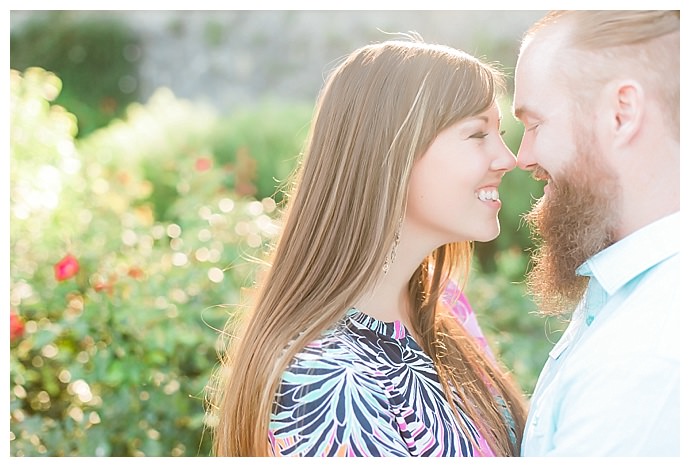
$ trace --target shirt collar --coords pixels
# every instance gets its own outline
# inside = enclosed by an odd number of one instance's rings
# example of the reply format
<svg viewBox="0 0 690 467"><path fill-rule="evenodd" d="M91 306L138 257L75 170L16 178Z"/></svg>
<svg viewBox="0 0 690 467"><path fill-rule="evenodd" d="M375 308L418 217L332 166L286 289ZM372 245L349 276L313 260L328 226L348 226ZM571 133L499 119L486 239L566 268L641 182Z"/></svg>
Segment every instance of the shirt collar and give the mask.
<svg viewBox="0 0 690 467"><path fill-rule="evenodd" d="M610 296L630 281L645 271L668 258L678 253L680 249L680 211L660 219L638 230L591 257L576 270L578 275L595 277L606 293Z"/></svg>

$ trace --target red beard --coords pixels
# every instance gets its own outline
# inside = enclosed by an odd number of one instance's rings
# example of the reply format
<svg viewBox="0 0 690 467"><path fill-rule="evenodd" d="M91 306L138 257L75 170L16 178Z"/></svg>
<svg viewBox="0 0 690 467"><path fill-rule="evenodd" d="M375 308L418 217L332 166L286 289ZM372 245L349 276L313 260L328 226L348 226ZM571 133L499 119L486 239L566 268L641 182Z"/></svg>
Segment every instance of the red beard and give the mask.
<svg viewBox="0 0 690 467"><path fill-rule="evenodd" d="M589 258L613 243L613 235L618 222L617 212L619 188L617 176L610 167L597 153L595 144L580 142L576 146L576 157L565 168L558 179L551 181L548 195L542 197L524 217L530 226L537 247L532 256L533 266L527 275L527 285L541 313L549 315L563 314L572 311L580 299L587 285L588 278L576 275L575 270ZM534 174L536 178L541 178L546 172L539 167Z"/></svg>

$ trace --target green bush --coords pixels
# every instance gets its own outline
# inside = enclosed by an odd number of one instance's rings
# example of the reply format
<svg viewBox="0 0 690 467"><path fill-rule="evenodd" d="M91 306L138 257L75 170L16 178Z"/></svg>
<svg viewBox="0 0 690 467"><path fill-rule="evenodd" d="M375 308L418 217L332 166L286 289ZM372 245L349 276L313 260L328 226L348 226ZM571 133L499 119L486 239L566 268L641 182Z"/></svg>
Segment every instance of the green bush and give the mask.
<svg viewBox="0 0 690 467"><path fill-rule="evenodd" d="M24 332L13 333L10 356L10 408L11 454L17 456L192 456L209 454L209 438L204 435L203 391L215 362L217 332L232 311L223 305L238 303L241 287L252 279L252 268L245 258L256 253L276 232L271 218L276 203L238 196L223 185L223 173L211 169L192 125L177 125L179 115L185 115L188 123L204 120L205 111L160 95L147 105L133 108L126 121L116 122L79 143L75 142L76 118L59 106L49 104L59 94L60 82L54 75L34 68L23 74L11 71L10 297L12 309L24 324ZM164 164L177 180L166 214L176 221L162 220L156 216L146 164L154 160ZM67 269L53 269L70 254L73 258ZM156 112L163 101L167 118Z"/></svg>
<svg viewBox="0 0 690 467"><path fill-rule="evenodd" d="M474 307L483 330L492 346L515 376L526 393L531 394L541 369L554 342L558 340L566 324L556 318L546 319L538 314L536 306L527 293L523 277L530 266L529 255L534 246L529 228L523 221L523 214L529 210L532 204L543 192L543 183L533 179L530 173L516 168L504 176L500 189L502 206L499 214L501 233L494 241L482 243L475 241L475 267L467 287L467 295ZM506 97L500 101L502 115L501 128L505 130L504 141L513 153L517 155L523 130L522 126L512 115L512 101Z"/></svg>
<svg viewBox="0 0 690 467"><path fill-rule="evenodd" d="M236 191L260 198L272 197L278 203L282 203L286 181L295 169L307 136L313 109L311 105L267 100L255 106L235 110L231 115L222 117L217 124L212 136L212 150L219 164L232 168L235 176L227 181Z"/></svg>
<svg viewBox="0 0 690 467"><path fill-rule="evenodd" d="M526 293L524 275L527 259L517 246L496 252L496 272L487 274L482 272L477 266L471 274L466 289L466 294L476 313L484 334L491 346L515 377L526 394L532 394L539 373L554 343L559 337L564 328L565 323L555 317L546 319L538 314L536 306Z"/></svg>

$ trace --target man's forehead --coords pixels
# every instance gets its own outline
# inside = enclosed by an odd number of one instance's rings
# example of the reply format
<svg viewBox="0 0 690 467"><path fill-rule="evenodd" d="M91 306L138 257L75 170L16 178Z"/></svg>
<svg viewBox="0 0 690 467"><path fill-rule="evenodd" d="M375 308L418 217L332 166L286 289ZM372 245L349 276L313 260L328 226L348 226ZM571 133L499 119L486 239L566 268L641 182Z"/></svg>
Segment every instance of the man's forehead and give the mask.
<svg viewBox="0 0 690 467"><path fill-rule="evenodd" d="M539 118L541 115L536 101L540 101L547 96L552 88L556 83L555 71L557 62L562 54L563 36L559 33L560 39L550 40L556 36L551 31L545 32L529 39L522 48L515 68L515 84L513 108L513 113L518 119L531 118Z"/></svg>
<svg viewBox="0 0 690 467"><path fill-rule="evenodd" d="M569 37L568 28L564 26L548 26L543 29L528 37L523 41L518 58L518 67L521 63L528 63L535 62L543 65L548 64L562 56L565 49L569 47L567 42Z"/></svg>

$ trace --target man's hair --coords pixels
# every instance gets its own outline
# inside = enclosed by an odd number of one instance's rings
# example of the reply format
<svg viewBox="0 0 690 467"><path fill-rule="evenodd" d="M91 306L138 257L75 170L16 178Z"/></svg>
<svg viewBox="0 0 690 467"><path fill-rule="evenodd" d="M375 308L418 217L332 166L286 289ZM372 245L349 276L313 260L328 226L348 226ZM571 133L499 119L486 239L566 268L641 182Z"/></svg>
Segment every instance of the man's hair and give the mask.
<svg viewBox="0 0 690 467"><path fill-rule="evenodd" d="M565 29L562 46L562 54L565 59L572 53L580 65L573 68L571 60L559 60L559 71L571 86L581 106L591 102L591 90L596 89L608 81L617 77L633 78L641 81L647 92L652 94L665 112L677 126L679 134L680 110L679 106L680 98L680 12L676 10L665 11L589 10L560 10L550 12L532 26L526 33L523 40L523 48L537 37Z"/></svg>
<svg viewBox="0 0 690 467"><path fill-rule="evenodd" d="M676 10L669 11L603 10L556 10L550 12L534 24L525 34L526 38L535 35L538 31L558 23L571 25L569 45L586 50L595 50L646 42L650 40L679 30L680 13Z"/></svg>

